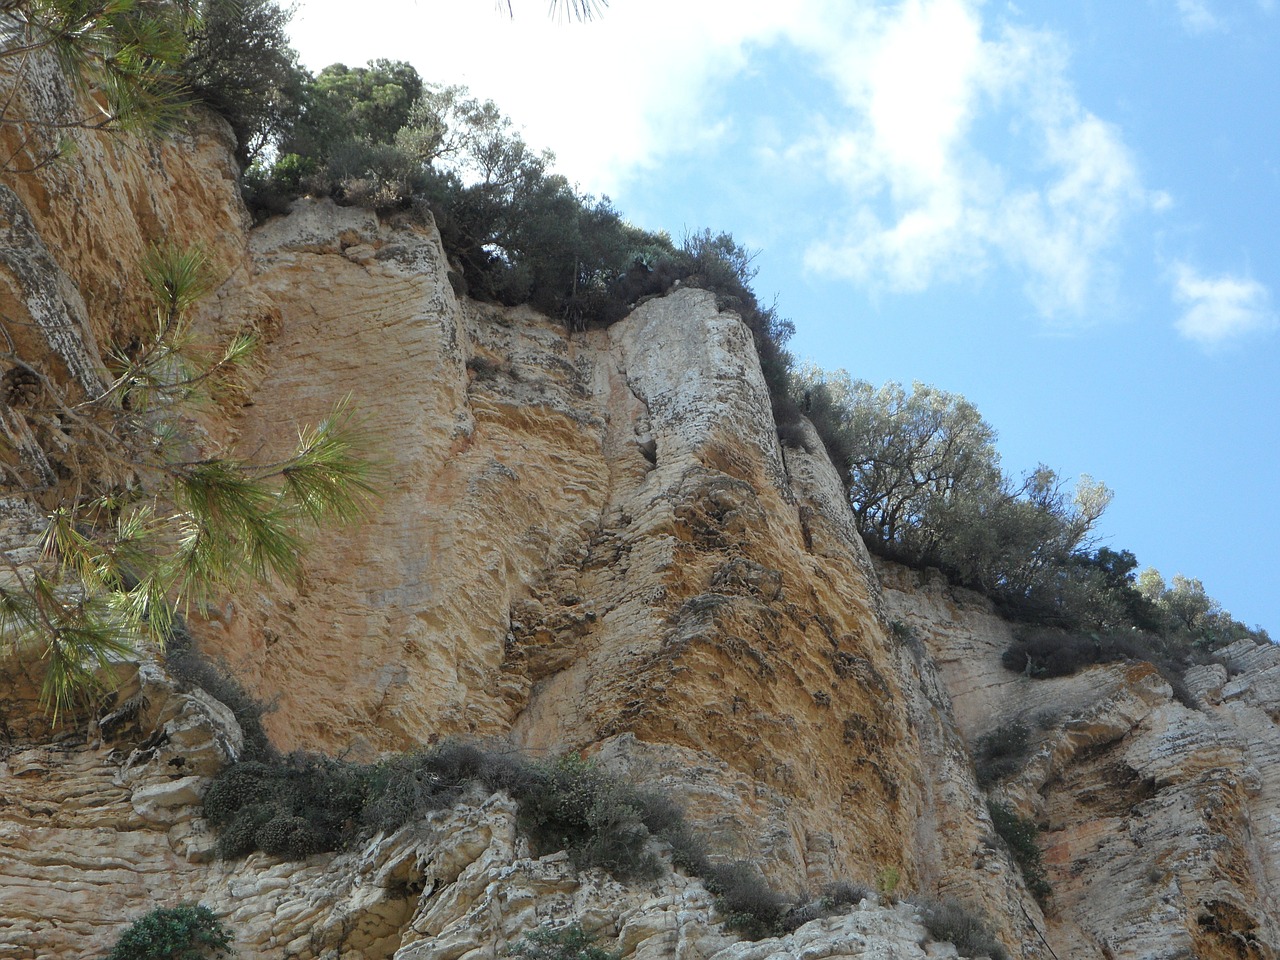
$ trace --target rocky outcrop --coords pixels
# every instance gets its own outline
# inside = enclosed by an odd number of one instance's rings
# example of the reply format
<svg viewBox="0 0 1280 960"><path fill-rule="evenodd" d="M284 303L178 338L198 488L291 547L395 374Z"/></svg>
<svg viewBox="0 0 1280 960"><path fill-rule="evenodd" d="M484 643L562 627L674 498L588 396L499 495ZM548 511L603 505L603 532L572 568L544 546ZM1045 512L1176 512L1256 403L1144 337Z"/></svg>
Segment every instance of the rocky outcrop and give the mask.
<svg viewBox="0 0 1280 960"><path fill-rule="evenodd" d="M803 956L820 960L878 956L947 958L955 950L929 941L915 907L906 903L881 906L872 895L841 916L813 920L789 936L745 944L722 926L711 897L699 881L673 873L653 883L622 885L599 871L576 872L563 853L534 860L516 827L516 807L502 795L472 794L467 800L389 835L376 836L349 853L316 855L304 862L278 862L259 853L237 863L207 862L209 834L194 814L199 782L211 768L197 759L225 752L237 733L214 704L174 691L161 677L146 670L125 682L120 692L145 707L87 738L79 734L9 753L0 768L6 787L0 856L6 906L0 924L0 955L16 958L78 956L110 942L124 920L140 915L154 902L203 901L236 932L234 947L241 957L347 960L495 960L530 930L575 923L623 956L649 960L762 960ZM189 759L175 772L175 759Z"/></svg>
<svg viewBox="0 0 1280 960"><path fill-rule="evenodd" d="M1004 670L999 658L1013 638L1013 627L998 618L982 598L947 586L940 577L883 564L880 569L888 612L919 634L945 681L961 731L972 747L984 735L1021 723L1030 731L1032 742L1022 770L999 784L996 794L1039 823L1053 895L1047 918L1058 955L1118 958L1273 958L1280 947L1275 845L1277 748L1280 742L1273 703L1280 651L1244 640L1219 652L1221 663L1191 669L1186 679L1199 700L1193 709L1173 699L1169 685L1149 663L1097 665L1068 678L1036 680Z"/></svg>

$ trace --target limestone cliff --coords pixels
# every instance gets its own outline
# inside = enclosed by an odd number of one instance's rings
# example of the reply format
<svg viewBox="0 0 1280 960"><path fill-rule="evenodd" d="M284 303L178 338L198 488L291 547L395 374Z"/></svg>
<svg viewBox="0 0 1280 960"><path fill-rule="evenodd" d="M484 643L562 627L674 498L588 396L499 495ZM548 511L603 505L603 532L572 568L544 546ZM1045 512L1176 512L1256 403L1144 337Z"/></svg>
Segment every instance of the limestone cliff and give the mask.
<svg viewBox="0 0 1280 960"><path fill-rule="evenodd" d="M242 405L209 414L204 429L268 456L349 395L385 466L382 495L362 524L324 531L301 582L229 597L193 629L273 710L267 721L276 744L367 759L453 735L504 739L537 754L574 750L677 797L720 857L750 857L787 891L898 876L896 893L956 896L988 915L1013 956L1272 957L1276 945L1277 774L1272 650L1240 650L1193 678L1204 704L1198 713L1171 702L1167 687L1144 665L1102 668L1069 680L1037 683L1002 672L997 657L1008 626L909 573L872 567L821 443L781 447L749 331L706 290L676 289L608 328L574 332L531 311L459 300L428 211L386 216L304 200L289 215L248 231L224 134L210 119L163 143L85 140L75 163L5 179L4 311L27 331L21 349L50 351L84 381L98 376L101 349L128 321L139 251L160 238L202 245L224 278L200 318L211 332L251 322L264 336L259 370ZM654 883L628 885L572 868L565 855L532 858L505 795L481 796L352 851L291 864L260 855L218 862L198 804L209 777L237 754L240 732L221 703L178 688L154 659L120 666L124 712L50 729L35 703L37 665L17 659L0 670L6 739L0 764L0 958L80 956L102 948L149 905L200 899L229 921L242 958L490 958L540 921L576 918L628 958L940 957L909 904L871 897L847 915L814 921L786 938L750 945L725 930L703 884L673 871ZM1002 793L1045 824L1055 893L1046 917L995 836L968 752L976 736L1005 721L1050 710L1039 755ZM3 548L20 564L37 518L10 499ZM40 424L4 408L12 448L40 453Z"/></svg>

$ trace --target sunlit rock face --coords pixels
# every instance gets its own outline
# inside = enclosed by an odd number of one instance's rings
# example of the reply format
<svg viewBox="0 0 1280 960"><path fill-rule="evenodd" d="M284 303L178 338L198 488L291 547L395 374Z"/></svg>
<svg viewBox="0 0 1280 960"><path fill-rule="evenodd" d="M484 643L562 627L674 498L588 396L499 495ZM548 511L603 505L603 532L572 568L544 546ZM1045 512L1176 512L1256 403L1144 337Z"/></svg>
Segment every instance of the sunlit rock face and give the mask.
<svg viewBox="0 0 1280 960"><path fill-rule="evenodd" d="M1194 710L1173 699L1169 685L1150 664L1100 664L1067 678L1035 680L1004 670L999 657L1013 639L1013 627L995 616L982 598L948 587L940 578L885 564L879 567L887 611L918 632L945 681L962 734L973 745L984 735L1020 722L1032 732L1032 751L1022 771L999 785L995 793L1040 824L1053 896L1047 915L1053 944L1061 956L1149 957L1273 957L1280 941L1277 911L1277 790L1280 731L1275 718L1280 649L1244 641L1218 652L1222 663L1192 668L1185 679L1197 702Z"/></svg>
<svg viewBox="0 0 1280 960"><path fill-rule="evenodd" d="M459 298L429 211L412 209L388 216L313 199L250 231L225 129L209 117L166 141L82 138L74 162L3 178L0 295L22 350L54 357L58 376L87 390L103 373L103 354L146 324L138 263L151 242L200 245L218 278L196 321L210 341L249 325L261 335L260 353L243 398L198 413L205 439L268 461L286 452L302 428L347 403L380 465L379 492L361 521L317 532L302 580L228 594L190 628L272 710L265 720L277 745L365 761L451 737L489 739L542 756L572 750L681 802L715 858L750 858L788 895L854 881L883 895L759 945L733 934L701 881L670 869L654 882L625 884L572 866L564 854L533 857L508 796L482 794L348 851L290 864L264 855L219 862L199 804L211 777L242 754L243 735L224 704L177 684L154 657L118 665L118 692L87 716L52 723L38 704L39 659L9 658L0 669L0 958L69 957L105 952L127 923L154 906L201 900L231 925L242 958L488 960L540 924L577 922L628 958L953 957L954 949L931 941L906 895L957 897L983 914L1014 957L1108 957L1272 957L1276 938L1278 666L1271 650L1243 646L1187 678L1201 709L1173 703L1166 683L1145 664L1110 665L1057 681L1030 681L998 666L1012 630L980 602L916 572L873 565L855 531L839 477L810 428L797 428L803 444L781 446L749 329L706 290L676 288L609 327L575 331L532 311ZM1042 913L995 835L969 754L979 736L1019 718L1032 724L1036 750L995 793L1042 823L1054 894ZM16 567L42 562L32 543L42 519L18 497L20 482L70 482L46 424L5 405L6 465L14 479L0 504L0 548ZM70 96L53 75L38 96Z"/></svg>

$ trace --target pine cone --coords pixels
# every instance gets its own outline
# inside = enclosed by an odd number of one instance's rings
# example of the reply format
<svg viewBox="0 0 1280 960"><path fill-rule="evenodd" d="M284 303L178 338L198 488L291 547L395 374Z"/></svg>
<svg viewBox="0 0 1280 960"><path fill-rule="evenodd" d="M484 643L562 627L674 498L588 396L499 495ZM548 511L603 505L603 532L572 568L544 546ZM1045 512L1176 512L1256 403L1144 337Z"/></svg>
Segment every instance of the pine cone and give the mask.
<svg viewBox="0 0 1280 960"><path fill-rule="evenodd" d="M25 368L15 367L7 371L0 380L0 397L8 406L17 408L33 406L38 400L42 385L38 376Z"/></svg>

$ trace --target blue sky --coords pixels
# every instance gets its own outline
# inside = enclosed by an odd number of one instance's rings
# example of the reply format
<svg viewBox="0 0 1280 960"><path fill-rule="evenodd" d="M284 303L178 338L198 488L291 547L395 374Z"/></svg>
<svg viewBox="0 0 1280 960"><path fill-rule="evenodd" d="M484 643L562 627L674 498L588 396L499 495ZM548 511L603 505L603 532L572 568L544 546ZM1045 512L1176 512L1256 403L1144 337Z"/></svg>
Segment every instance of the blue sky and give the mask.
<svg viewBox="0 0 1280 960"><path fill-rule="evenodd" d="M372 0L358 21L339 0L302 0L293 23L294 42L309 68L386 57L412 61L427 81L466 84L512 115L532 144L556 151L558 169L589 192L606 193L633 223L673 234L711 226L760 251L756 291L797 323L796 355L874 382L922 380L969 397L997 429L1006 469L1017 474L1043 462L1069 476L1088 473L1112 486L1116 497L1100 526L1109 546L1133 550L1142 564L1197 577L1238 618L1280 632L1280 498L1280 232L1280 14L1276 0L1146 0L1009 3L971 0L698 0L614 0L594 23L558 23L539 0L516 1L514 20L486 0Z"/></svg>

